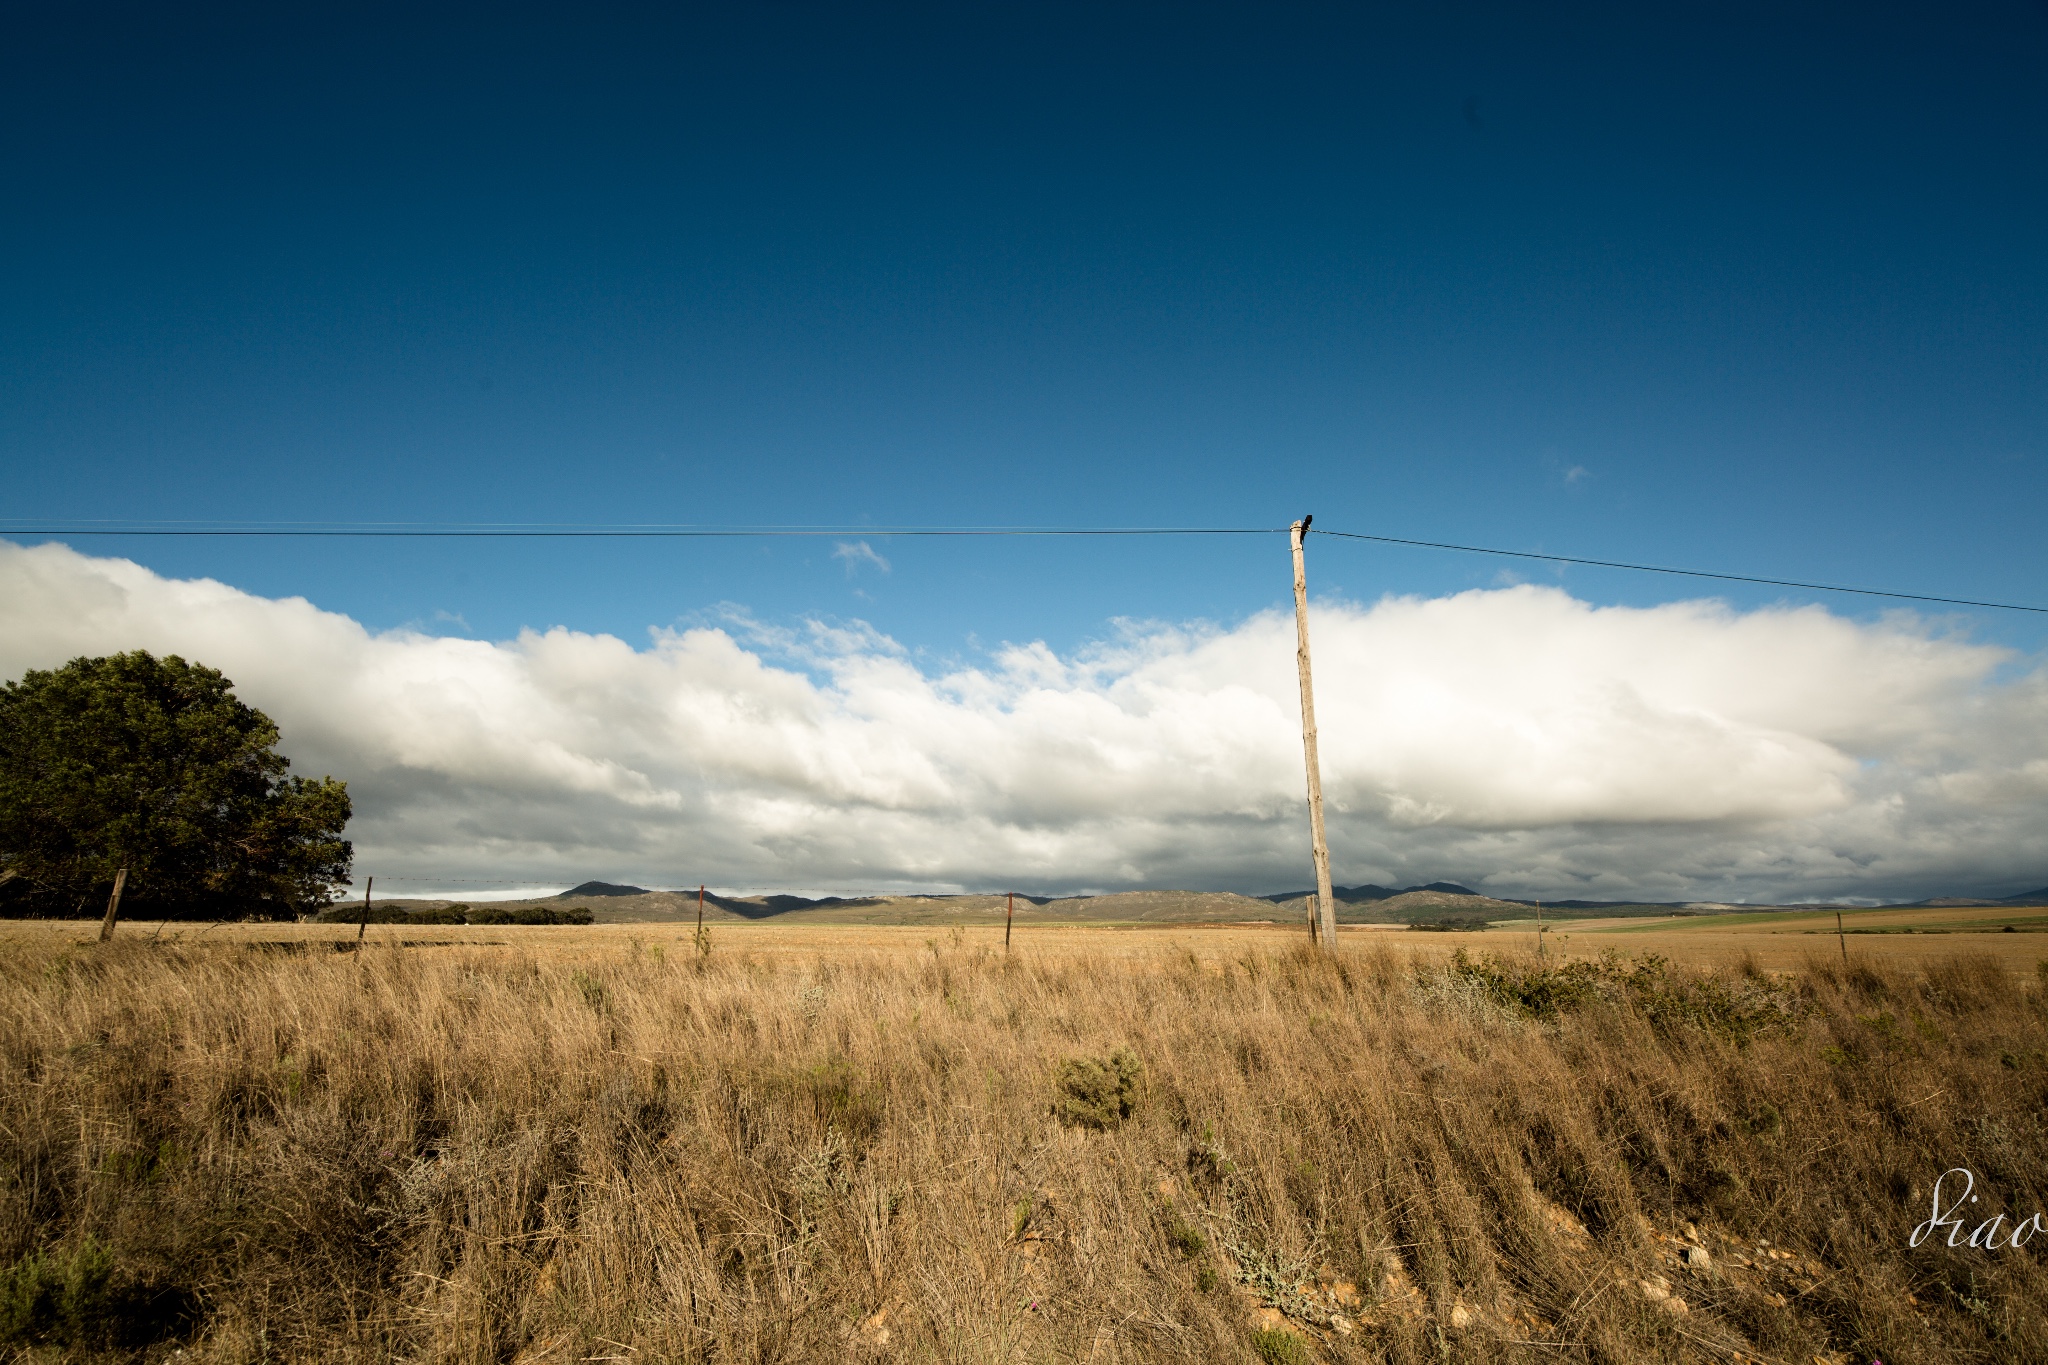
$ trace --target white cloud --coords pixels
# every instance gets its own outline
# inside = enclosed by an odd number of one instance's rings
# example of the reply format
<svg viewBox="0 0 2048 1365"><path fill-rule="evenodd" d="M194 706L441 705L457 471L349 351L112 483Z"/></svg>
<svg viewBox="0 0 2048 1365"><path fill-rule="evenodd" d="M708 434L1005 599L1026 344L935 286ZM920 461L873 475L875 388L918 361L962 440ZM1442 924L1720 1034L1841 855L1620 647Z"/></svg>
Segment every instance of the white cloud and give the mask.
<svg viewBox="0 0 2048 1365"><path fill-rule="evenodd" d="M837 542L832 553L833 557L844 562L847 575L852 578L862 566L873 567L884 573L888 573L891 567L888 561L871 547L866 541L851 542Z"/></svg>
<svg viewBox="0 0 2048 1365"><path fill-rule="evenodd" d="M1038 643L1003 648L981 666L932 675L867 625L775 627L728 607L719 627L653 632L646 647L556 627L497 642L369 630L300 599L266 600L211 581L168 580L130 562L0 543L0 677L123 648L180 653L220 668L280 724L297 769L347 778L356 799L360 872L764 887L1211 886L1274 890L1305 884L1307 859L1291 617L1264 613L1228 629L1124 623L1093 650L1062 657ZM1339 882L1465 879L1503 893L1775 898L2032 888L2048 879L2048 674L1998 681L2002 652L1940 635L1909 615L1861 625L1813 608L1738 613L1711 602L1597 609L1554 589L1526 585L1437 599L1318 605L1313 619L1322 750Z"/></svg>

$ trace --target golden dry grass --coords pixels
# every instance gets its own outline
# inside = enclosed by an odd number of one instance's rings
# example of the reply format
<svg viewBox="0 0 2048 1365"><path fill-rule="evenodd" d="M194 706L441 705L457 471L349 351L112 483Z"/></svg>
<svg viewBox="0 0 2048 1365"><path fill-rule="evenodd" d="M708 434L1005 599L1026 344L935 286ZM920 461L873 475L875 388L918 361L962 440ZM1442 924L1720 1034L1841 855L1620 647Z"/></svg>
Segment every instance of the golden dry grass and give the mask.
<svg viewBox="0 0 2048 1365"><path fill-rule="evenodd" d="M1986 1198L2023 1213L2048 1208L2048 1030L2039 977L1985 956L1889 961L1892 939L1853 940L1850 970L1829 962L1833 941L1793 942L1812 963L1779 979L1752 963L1663 973L1651 994L1610 991L1548 1019L1524 1017L1446 958L1463 935L1346 932L1332 961L1280 930L1037 930L1008 957L989 932L720 926L708 963L676 929L484 929L372 931L364 954L332 952L348 928L125 929L104 949L73 925L10 927L0 946L0 1263L79 1266L82 1247L111 1252L107 1323L48 1328L58 1351L205 1360L1273 1360L1969 1360L2048 1359L2046 1237L2019 1251L1906 1245L1939 1172L1968 1165ZM1101 1130L1061 1120L1061 1065L1128 1049L1144 1065L1125 1123ZM1735 1025L1698 1001L1763 1001ZM1511 935L1484 934L1469 946L1513 951Z"/></svg>
<svg viewBox="0 0 2048 1365"><path fill-rule="evenodd" d="M1722 969L1753 961L1770 971L1798 971L1811 959L1839 955L1831 916L1780 913L1767 916L1712 916L1668 919L1556 921L1550 924L1546 951L1557 960L1598 958L1603 952L1656 953L1685 966ZM1019 951L1128 958L1187 952L1214 963L1250 951L1289 952L1306 939L1296 924L1161 924L1018 926L1015 941ZM934 941L952 945L958 928L961 947L1001 949L1002 926L970 921L951 924L889 925L726 921L712 926L719 942L745 954L805 958L824 953L847 961L915 957ZM1956 917L1985 911L1920 910L1870 912L1866 923L1934 927L1948 932L1851 934L1847 940L1852 956L1881 966L1915 970L1964 954L1991 957L2016 975L2031 976L2048 956L2048 934L1997 932L1995 928L1959 926ZM584 926L369 926L365 940L372 944L517 946L544 957L662 947L664 952L688 951L694 925L686 921ZM354 943L359 929L351 924L200 923L122 923L119 938L182 947L260 943ZM1435 960L1455 952L1535 953L1536 935L1521 927L1499 927L1483 932L1413 932L1400 925L1346 925L1338 930L1345 946ZM88 946L97 939L97 922L0 920L0 944L38 945L47 950Z"/></svg>

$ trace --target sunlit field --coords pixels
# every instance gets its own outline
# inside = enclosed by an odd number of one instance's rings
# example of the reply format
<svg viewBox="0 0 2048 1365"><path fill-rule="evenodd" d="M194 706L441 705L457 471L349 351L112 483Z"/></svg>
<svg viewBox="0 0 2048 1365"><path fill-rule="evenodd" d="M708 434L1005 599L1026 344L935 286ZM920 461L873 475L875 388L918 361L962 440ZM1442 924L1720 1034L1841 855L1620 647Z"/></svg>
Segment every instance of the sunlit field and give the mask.
<svg viewBox="0 0 2048 1365"><path fill-rule="evenodd" d="M1989 955L2020 976L2030 976L2048 952L2048 908L1906 908L1847 912L1843 939L1837 939L1834 914L1789 912L1616 920L1552 918L1546 922L1542 953L1557 960L1652 953L1695 968L1731 966L1750 959L1773 971L1797 971L1810 958L1842 959L1843 944L1858 961L1915 968L1964 953ZM695 927L687 921L577 926L484 926L122 922L118 940L198 949L221 944L291 946L287 951L351 951L359 940L368 945L515 947L538 955L687 950ZM1003 923L984 914L935 923L896 925L714 921L710 929L718 946L751 955L890 959L927 952L930 944L1002 950ZM1019 923L1012 935L1014 951L1150 959L1163 950L1219 961L1248 951L1285 952L1308 941L1305 923L1211 924L1048 925ZM1344 947L1438 958L1456 951L1536 955L1539 945L1532 919L1479 932L1418 932L1399 925L1342 925L1338 935ZM0 945L81 946L97 942L97 921L0 921Z"/></svg>
<svg viewBox="0 0 2048 1365"><path fill-rule="evenodd" d="M83 922L0 924L0 1328L50 1359L561 1361L987 1360L1966 1361L2048 1359L2048 1237L1994 1250L1963 1241L1983 1217L2048 1211L2048 1024L2040 969L2048 939L2026 933L1861 934L1840 941L1783 918L1769 925L1561 923L1538 958L1534 933L1345 928L1334 955L1312 954L1298 926L1021 927L1007 953L997 928L718 924L701 954L690 925L410 927L325 925L124 924L110 946ZM1943 1170L1969 1168L1981 1200L1953 1248L1944 1229L1910 1248Z"/></svg>

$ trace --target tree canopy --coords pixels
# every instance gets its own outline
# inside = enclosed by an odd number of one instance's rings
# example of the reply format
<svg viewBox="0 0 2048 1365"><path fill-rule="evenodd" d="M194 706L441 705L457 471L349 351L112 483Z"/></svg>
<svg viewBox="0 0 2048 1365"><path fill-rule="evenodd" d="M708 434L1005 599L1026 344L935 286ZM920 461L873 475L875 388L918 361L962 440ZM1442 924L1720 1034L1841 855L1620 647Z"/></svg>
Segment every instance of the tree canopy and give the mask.
<svg viewBox="0 0 2048 1365"><path fill-rule="evenodd" d="M55 670L30 672L0 689L0 873L12 873L27 895L9 898L46 913L75 913L108 886L118 868L130 869L124 899L169 915L299 912L328 903L349 874L353 848L341 835L351 810L345 782L289 776L275 723L237 698L222 672L177 658L139 651L100 658L79 658Z"/></svg>

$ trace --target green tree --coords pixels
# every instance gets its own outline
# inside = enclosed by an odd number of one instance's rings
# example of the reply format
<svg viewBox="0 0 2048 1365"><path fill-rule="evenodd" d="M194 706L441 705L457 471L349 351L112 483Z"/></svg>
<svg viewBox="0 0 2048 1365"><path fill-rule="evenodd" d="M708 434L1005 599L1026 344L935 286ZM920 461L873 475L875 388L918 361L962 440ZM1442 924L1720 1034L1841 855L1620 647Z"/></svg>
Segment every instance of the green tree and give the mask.
<svg viewBox="0 0 2048 1365"><path fill-rule="evenodd" d="M80 658L52 671L32 671L0 689L0 870L26 882L31 905L65 914L106 886L121 866L130 869L125 897L168 914L294 913L328 902L348 876L353 849L340 837L351 811L344 782L289 776L274 722L233 695L232 684L216 669L139 651L102 658Z"/></svg>

